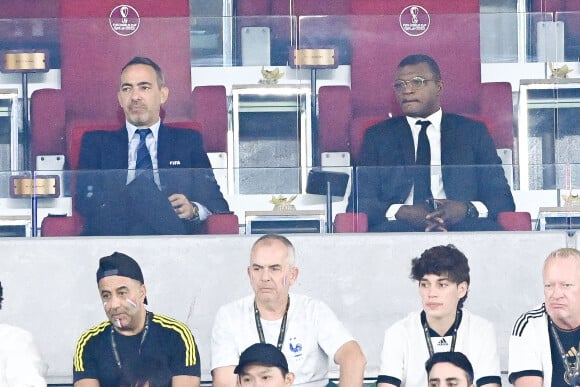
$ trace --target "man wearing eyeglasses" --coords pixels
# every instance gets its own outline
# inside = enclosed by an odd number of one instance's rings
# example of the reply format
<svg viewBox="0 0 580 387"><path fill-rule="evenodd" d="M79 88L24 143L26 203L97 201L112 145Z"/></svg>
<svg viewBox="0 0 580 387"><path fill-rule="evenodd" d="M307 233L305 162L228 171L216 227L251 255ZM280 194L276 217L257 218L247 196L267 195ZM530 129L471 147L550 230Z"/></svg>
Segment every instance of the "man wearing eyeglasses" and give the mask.
<svg viewBox="0 0 580 387"><path fill-rule="evenodd" d="M420 54L406 56L398 65L393 87L404 116L387 119L369 128L365 134L358 171L358 189L349 199L349 210L367 213L370 231L498 231L503 229L495 220L498 212L515 210L514 201L492 139L483 123L455 114L442 112L440 101L444 85L439 67L433 58Z"/></svg>

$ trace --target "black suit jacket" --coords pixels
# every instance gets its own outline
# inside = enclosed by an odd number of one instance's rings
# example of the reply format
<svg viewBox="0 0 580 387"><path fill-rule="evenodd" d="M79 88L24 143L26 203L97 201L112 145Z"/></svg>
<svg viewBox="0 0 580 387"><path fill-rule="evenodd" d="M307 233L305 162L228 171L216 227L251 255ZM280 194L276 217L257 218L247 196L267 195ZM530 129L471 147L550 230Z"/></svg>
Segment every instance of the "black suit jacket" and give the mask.
<svg viewBox="0 0 580 387"><path fill-rule="evenodd" d="M494 219L500 211L514 211L515 207L512 195L492 139L483 123L453 114L443 114L441 125L441 157L443 186L448 199L463 201L480 201L487 206L490 218ZM397 117L376 124L366 131L357 172L358 184L350 198L348 210L367 213L370 226L385 221L385 214L390 205L404 203L413 186L413 168L415 164L415 150L411 130L405 117Z"/></svg>
<svg viewBox="0 0 580 387"><path fill-rule="evenodd" d="M122 210L121 206L126 206L128 157L128 145L127 131L125 127L117 131L104 131L100 130L88 132L83 136L79 160L77 183L75 198L76 209L86 218L87 224L85 228L86 234L100 234L90 232L97 227L103 228L102 222L114 221L115 213ZM159 129L157 154L161 191L165 197L175 193L182 193L191 201L200 203L213 213L228 213L229 208L214 177L208 157L204 150L201 134L193 130L174 128L161 124Z"/></svg>

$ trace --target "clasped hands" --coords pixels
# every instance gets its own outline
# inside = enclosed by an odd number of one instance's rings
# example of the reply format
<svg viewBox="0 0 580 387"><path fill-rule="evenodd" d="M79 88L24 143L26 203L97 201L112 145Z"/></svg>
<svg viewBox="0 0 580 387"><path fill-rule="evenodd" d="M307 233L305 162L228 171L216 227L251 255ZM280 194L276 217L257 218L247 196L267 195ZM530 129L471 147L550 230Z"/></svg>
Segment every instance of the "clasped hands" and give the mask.
<svg viewBox="0 0 580 387"><path fill-rule="evenodd" d="M435 210L430 209L427 203L424 205L402 205L395 216L397 220L405 221L417 228L422 229L427 232L437 231L448 232L448 227L465 219L468 208L466 202L444 199L435 199Z"/></svg>
<svg viewBox="0 0 580 387"><path fill-rule="evenodd" d="M193 203L183 194L171 194L168 198L173 209L180 219L191 220L199 215L197 206Z"/></svg>

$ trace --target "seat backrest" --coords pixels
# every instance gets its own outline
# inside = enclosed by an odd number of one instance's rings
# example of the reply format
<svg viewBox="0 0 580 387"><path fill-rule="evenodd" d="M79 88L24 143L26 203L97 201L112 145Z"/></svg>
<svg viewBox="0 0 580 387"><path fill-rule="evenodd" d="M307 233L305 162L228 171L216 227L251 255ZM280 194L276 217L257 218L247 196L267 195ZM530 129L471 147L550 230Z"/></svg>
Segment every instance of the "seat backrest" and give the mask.
<svg viewBox="0 0 580 387"><path fill-rule="evenodd" d="M299 39L301 47L341 46L342 50L339 59L344 63L349 60L349 52L344 47L346 31L341 23L335 23L337 19L327 18L320 18L315 22L306 22L306 31L302 33L298 31L301 27L299 19L304 16L339 15L346 15L350 13L351 0L296 0L292 1L282 0L239 0L237 4L237 16L241 18L239 22L239 27L246 26L266 26L270 29L271 65L285 65L288 59L292 45L297 46ZM270 18L256 17L257 16L270 16ZM238 35L242 34L240 29ZM238 39L238 44L242 44Z"/></svg>
<svg viewBox="0 0 580 387"><path fill-rule="evenodd" d="M169 2L153 2L146 0L136 0L131 2L132 11L127 14L127 24L122 23L119 7L121 3L117 0L104 0L96 2L91 0L58 0L61 59L61 91L42 91L33 93L31 104L31 139L32 160L39 154L57 153L65 155L67 148L66 140L68 132L78 125L113 124L120 126L124 123L123 113L118 104L116 95L122 66L135 56L146 56L158 63L163 70L170 94L162 113L166 121L191 121L191 75L189 33L190 29L189 4L187 0L177 0ZM133 34L127 35L121 30L114 31L112 26L129 27L139 25ZM62 104L65 111L54 109L57 104ZM49 120L54 115L57 120ZM59 98L52 102L51 97Z"/></svg>
<svg viewBox="0 0 580 387"><path fill-rule="evenodd" d="M84 221L79 214L73 211L73 217L47 217L42 220L42 236L60 236L81 235ZM119 129L118 124L99 125L94 124L90 125L80 125L75 127L70 131L67 143L68 147L66 153L70 169L76 170L78 166L81 145L83 136L89 131L100 130L114 131ZM239 230L237 216L233 214L213 214L207 220L203 227L203 232L211 234L238 234ZM166 125L185 129L196 130L204 135L201 127L198 123L189 121L177 122L168 123ZM227 183L227 175L225 175L225 169L215 171L215 176L221 187L225 187ZM211 156L220 157L214 153L208 152L212 165L216 168L215 162L216 158ZM74 174L71 180L73 187L75 182Z"/></svg>
<svg viewBox="0 0 580 387"><path fill-rule="evenodd" d="M2 19L2 23L0 23L0 40L2 49L13 50L42 50L48 52L49 64L51 68L59 68L60 64L59 51L59 34L58 21L60 0L44 0L40 1L18 1L2 2L2 7L0 7L0 19Z"/></svg>
<svg viewBox="0 0 580 387"><path fill-rule="evenodd" d="M427 0L422 3L422 9L413 12L407 0L377 1L363 1L353 1L353 16L351 26L352 59L351 80L353 96L352 100L354 116L367 116L378 115L386 119L388 113L399 114L400 110L396 102L394 93L391 86L397 66L401 59L410 54L422 53L432 56L438 63L444 78L448 81L449 91L443 94L442 103L447 111L462 113L476 113L479 99L481 78L479 14L479 4L478 0L440 2L436 0ZM414 12L417 17L415 24L411 24ZM377 7L373 11L371 4ZM402 28L409 24L407 29Z"/></svg>
<svg viewBox="0 0 580 387"><path fill-rule="evenodd" d="M58 17L60 4L59 5L60 0L54 0L32 1L11 1L9 6L0 7L0 19L10 19L33 18L37 18L41 19L46 18L53 18Z"/></svg>
<svg viewBox="0 0 580 387"><path fill-rule="evenodd" d="M201 125L200 130L204 139L204 144L207 152L227 152L228 111L227 110L227 94L224 86L196 86L192 93L192 116L193 120Z"/></svg>
<svg viewBox="0 0 580 387"><path fill-rule="evenodd" d="M61 37L62 65L61 84L67 106L67 122L116 122L121 115L115 96L122 66L135 56L144 56L149 57L158 63L164 72L166 82L170 88L170 97L165 107L166 119L170 121L184 121L189 119L189 102L191 87L189 29L189 4L187 0L179 0L168 2L153 2L145 0L131 1L131 7L138 13L139 19L131 10L128 14L128 24L138 23L138 28L130 35L119 35L110 25L120 22L114 18L114 11L121 3L117 0L102 0L97 2L90 0L61 0ZM113 18L109 18L113 11Z"/></svg>
<svg viewBox="0 0 580 387"><path fill-rule="evenodd" d="M77 170L78 166L83 135L87 132L98 130L114 131L119 129L119 125L115 124L102 125L100 124L94 124L90 125L88 124L86 125L80 125L76 126L70 130L69 136L67 140L67 153L68 165L71 170Z"/></svg>
<svg viewBox="0 0 580 387"><path fill-rule="evenodd" d="M293 27L295 21L289 13L283 13L279 15L273 14L271 0L247 0L238 2L236 9L236 17L235 46L237 50L234 54L234 64L240 65L251 64L258 64L278 66L286 64L288 57L288 46L297 39ZM255 57L255 59L247 59L243 61L244 57ZM267 54L269 51L269 58L261 58Z"/></svg>
<svg viewBox="0 0 580 387"><path fill-rule="evenodd" d="M580 1L576 0L577 1L568 1L564 12L556 12L555 17L556 22L562 22L564 26L564 60L569 61L578 62L580 59ZM575 78L578 77L578 73L573 73Z"/></svg>
<svg viewBox="0 0 580 387"><path fill-rule="evenodd" d="M53 89L40 89L33 92L31 96L30 111L31 137L31 141L30 145L32 157L32 168L36 169L35 160L36 156L41 155L66 155L66 139L65 132L66 120L65 113L66 109L64 95L61 90Z"/></svg>
<svg viewBox="0 0 580 387"><path fill-rule="evenodd" d="M352 16L349 25L352 61L351 70L351 89L349 98L339 97L338 106L350 104L350 117L336 117L331 120L322 100L332 94L341 94L337 87L328 93L320 89L320 136L321 152L328 151L325 141L330 140L332 148L343 142L345 127L326 127L324 120L336 121L340 124L345 120L349 121L347 142L354 161L358 159L363 137L369 126L381 120L401 114L392 86L398 63L407 55L421 53L432 56L440 66L445 86L441 103L445 112L485 118L498 148L513 149L513 106L511 89L508 83L497 83L490 86L481 84L479 0L452 0L443 2L435 0L423 0L419 6L404 0L352 0L351 5ZM342 109L333 109L341 115ZM345 149L331 149L336 151Z"/></svg>
<svg viewBox="0 0 580 387"><path fill-rule="evenodd" d="M580 49L580 0L530 0L529 7L531 12L553 13L555 23L563 23L562 27L564 38L564 48L563 57L564 61L578 61ZM536 28L533 24L531 27L531 36L535 36L537 32ZM547 42L551 46L558 47L558 42ZM557 37L549 35L552 39Z"/></svg>

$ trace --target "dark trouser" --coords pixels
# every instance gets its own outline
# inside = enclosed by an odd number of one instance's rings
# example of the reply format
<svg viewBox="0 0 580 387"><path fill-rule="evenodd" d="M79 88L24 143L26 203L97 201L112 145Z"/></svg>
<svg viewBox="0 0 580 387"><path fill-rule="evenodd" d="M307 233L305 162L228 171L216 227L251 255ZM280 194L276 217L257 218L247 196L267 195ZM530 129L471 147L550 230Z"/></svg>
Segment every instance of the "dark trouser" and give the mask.
<svg viewBox="0 0 580 387"><path fill-rule="evenodd" d="M99 208L91 219L87 219L87 224L82 235L102 236L125 235L180 235L198 232L196 223L181 220L173 210L166 195L159 190L153 181L139 176L125 188L114 202L109 202Z"/></svg>

